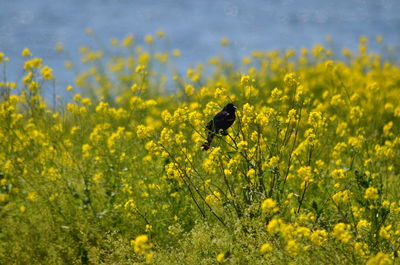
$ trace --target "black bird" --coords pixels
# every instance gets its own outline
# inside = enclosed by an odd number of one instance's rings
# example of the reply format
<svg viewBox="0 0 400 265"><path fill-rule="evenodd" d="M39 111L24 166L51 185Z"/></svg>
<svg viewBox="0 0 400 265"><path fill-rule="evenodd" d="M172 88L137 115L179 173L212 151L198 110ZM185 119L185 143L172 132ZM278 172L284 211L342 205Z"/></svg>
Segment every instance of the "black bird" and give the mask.
<svg viewBox="0 0 400 265"><path fill-rule="evenodd" d="M215 135L219 133L222 135L226 135L228 134L226 130L233 124L236 118L235 113L235 112L237 108L231 102L224 107L222 111L215 115L213 119L207 123L206 128L206 130L208 133L206 142L202 145L202 149L204 150L208 150Z"/></svg>

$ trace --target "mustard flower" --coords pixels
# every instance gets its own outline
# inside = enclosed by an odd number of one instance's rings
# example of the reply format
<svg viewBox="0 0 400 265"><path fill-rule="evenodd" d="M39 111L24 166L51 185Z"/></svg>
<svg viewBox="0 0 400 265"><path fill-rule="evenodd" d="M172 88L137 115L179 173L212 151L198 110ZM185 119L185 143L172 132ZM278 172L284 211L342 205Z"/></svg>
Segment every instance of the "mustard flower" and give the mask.
<svg viewBox="0 0 400 265"><path fill-rule="evenodd" d="M361 219L357 224L357 228L359 232L361 232L365 231L365 232L369 230L371 226L371 223L364 219Z"/></svg>
<svg viewBox="0 0 400 265"><path fill-rule="evenodd" d="M130 34L123 39L121 45L122 43L122 46L126 47L131 46L134 40L134 36L131 34Z"/></svg>
<svg viewBox="0 0 400 265"><path fill-rule="evenodd" d="M149 44L152 44L154 40L153 41L153 36L151 35L146 35L144 38L145 42Z"/></svg>
<svg viewBox="0 0 400 265"><path fill-rule="evenodd" d="M64 45L62 43L58 42L55 47L55 50L58 52L62 52L64 49Z"/></svg>
<svg viewBox="0 0 400 265"><path fill-rule="evenodd" d="M8 194L0 193L0 203L3 203L8 201L9 197L9 195Z"/></svg>
<svg viewBox="0 0 400 265"><path fill-rule="evenodd" d="M206 196L205 201L210 205L214 206L220 203L221 199L221 194L219 192L215 191L213 193Z"/></svg>
<svg viewBox="0 0 400 265"><path fill-rule="evenodd" d="M53 75L52 70L50 67L46 66L44 66L41 70L40 72L45 80L52 80L54 79Z"/></svg>
<svg viewBox="0 0 400 265"><path fill-rule="evenodd" d="M241 77L241 81L240 81L242 86L245 86L249 84L251 80L250 77L251 76L246 75L242 75Z"/></svg>
<svg viewBox="0 0 400 265"><path fill-rule="evenodd" d="M42 59L40 58L35 58L31 59L25 62L24 67L23 67L25 71L31 70L35 68L40 68L42 65Z"/></svg>
<svg viewBox="0 0 400 265"><path fill-rule="evenodd" d="M136 239L131 241L131 244L135 252L142 255L145 255L146 257L147 262L150 262L152 258L153 255L152 254L148 256L148 255L145 254L151 253L153 252L149 251L153 246L149 241L148 236L146 235L140 235L135 238Z"/></svg>
<svg viewBox="0 0 400 265"><path fill-rule="evenodd" d="M27 199L31 201L36 201L38 197L38 196L37 192L30 192L29 194L28 192Z"/></svg>
<svg viewBox="0 0 400 265"><path fill-rule="evenodd" d="M319 112L314 111L309 114L308 123L315 128L317 128L321 126L322 118L322 114Z"/></svg>
<svg viewBox="0 0 400 265"><path fill-rule="evenodd" d="M225 259L225 253L219 253L216 258L216 260L218 263L222 263Z"/></svg>
<svg viewBox="0 0 400 265"><path fill-rule="evenodd" d="M386 254L382 252L378 252L375 256L371 257L367 262L366 265L391 265L392 263L392 259L391 259L389 254Z"/></svg>
<svg viewBox="0 0 400 265"><path fill-rule="evenodd" d="M366 256L369 252L368 245L366 243L362 242L356 242L354 246L354 252L361 257L366 257Z"/></svg>
<svg viewBox="0 0 400 265"><path fill-rule="evenodd" d="M336 193L332 196L332 198L335 202L336 204L345 203L349 201L351 194L352 193L348 190L344 190Z"/></svg>
<svg viewBox="0 0 400 265"><path fill-rule="evenodd" d="M365 191L364 198L367 199L375 200L379 198L378 190L376 188L372 187L368 187Z"/></svg>
<svg viewBox="0 0 400 265"><path fill-rule="evenodd" d="M334 170L333 170L331 174L332 178L336 180L345 178L345 172L347 172L343 169L336 169Z"/></svg>
<svg viewBox="0 0 400 265"><path fill-rule="evenodd" d="M141 139L144 139L150 136L149 128L143 125L138 125L136 129L137 136Z"/></svg>
<svg viewBox="0 0 400 265"><path fill-rule="evenodd" d="M392 225L386 225L388 226L383 226L381 227L379 232L379 236L385 239L390 239L391 235L391 231Z"/></svg>
<svg viewBox="0 0 400 265"><path fill-rule="evenodd" d="M223 38L220 40L220 44L223 46L225 46L229 45L229 40L227 38Z"/></svg>
<svg viewBox="0 0 400 265"><path fill-rule="evenodd" d="M297 86L298 81L297 77L295 73L289 73L284 76L284 81L285 85L289 87L293 87Z"/></svg>
<svg viewBox="0 0 400 265"><path fill-rule="evenodd" d="M189 96L193 95L193 94L195 90L195 88L191 85L186 85L185 88L185 93Z"/></svg>
<svg viewBox="0 0 400 265"><path fill-rule="evenodd" d="M136 73L144 73L145 69L146 69L145 65L138 65L135 70Z"/></svg>
<svg viewBox="0 0 400 265"><path fill-rule="evenodd" d="M324 230L317 229L311 233L310 238L311 241L314 245L321 246L327 241L328 233Z"/></svg>
<svg viewBox="0 0 400 265"><path fill-rule="evenodd" d="M343 223L339 223L334 226L334 228L332 234L335 238L343 243L347 243L352 238L351 234L347 231L348 225L347 225Z"/></svg>
<svg viewBox="0 0 400 265"><path fill-rule="evenodd" d="M85 29L85 33L88 35L94 34L93 33L93 29L88 27L88 28Z"/></svg>
<svg viewBox="0 0 400 265"><path fill-rule="evenodd" d="M261 208L264 213L274 213L278 211L279 211L279 207L277 207L277 204L272 198L268 198L264 200L261 205Z"/></svg>
<svg viewBox="0 0 400 265"><path fill-rule="evenodd" d="M88 144L83 144L82 147L82 156L85 158L90 156L91 146Z"/></svg>
<svg viewBox="0 0 400 265"><path fill-rule="evenodd" d="M241 151L245 150L248 146L248 145L247 141L241 141L236 145L238 146L238 150Z"/></svg>
<svg viewBox="0 0 400 265"><path fill-rule="evenodd" d="M273 248L272 247L269 243L264 243L260 248L261 255L262 254L266 255L271 252L272 252Z"/></svg>
<svg viewBox="0 0 400 265"><path fill-rule="evenodd" d="M246 98L253 97L257 97L259 93L259 90L254 87L255 86L249 85L247 86L245 86L245 94L244 94Z"/></svg>
<svg viewBox="0 0 400 265"><path fill-rule="evenodd" d="M311 167L309 166L302 166L304 167L300 167L297 171L298 176L304 181L309 183L314 181L314 180Z"/></svg>
<svg viewBox="0 0 400 265"><path fill-rule="evenodd" d="M172 52L172 55L175 57L179 57L181 54L180 50L176 49L175 48Z"/></svg>
<svg viewBox="0 0 400 265"><path fill-rule="evenodd" d="M22 52L22 56L25 57L32 56L32 55L31 51L27 48L25 48Z"/></svg>
<svg viewBox="0 0 400 265"><path fill-rule="evenodd" d="M297 228L294 233L299 237L302 238L308 238L310 236L311 232L311 230L307 227L301 226Z"/></svg>
<svg viewBox="0 0 400 265"><path fill-rule="evenodd" d="M274 218L276 219L272 219L267 225L267 231L272 234L278 233L280 230L281 224L284 222L280 219Z"/></svg>
<svg viewBox="0 0 400 265"><path fill-rule="evenodd" d="M292 239L287 241L286 250L290 255L295 256L297 254L299 247L299 243Z"/></svg>

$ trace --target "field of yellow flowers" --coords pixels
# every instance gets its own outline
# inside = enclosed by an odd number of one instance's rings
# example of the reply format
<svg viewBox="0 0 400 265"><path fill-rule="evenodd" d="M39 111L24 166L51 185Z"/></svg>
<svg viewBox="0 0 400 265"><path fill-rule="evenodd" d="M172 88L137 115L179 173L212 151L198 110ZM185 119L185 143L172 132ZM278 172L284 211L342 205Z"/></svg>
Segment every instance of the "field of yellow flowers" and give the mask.
<svg viewBox="0 0 400 265"><path fill-rule="evenodd" d="M25 59L23 80L7 80L6 70L12 59L0 52L0 134L0 264L334 264L400 264L400 66L382 55L368 52L368 39L361 37L358 51L353 53L346 49L340 55L320 45L298 51L257 51L237 62L216 56L204 64L191 67L183 75L173 66L181 51L163 49L164 34L159 32L145 37L146 45L138 46L131 34L122 40L113 39L109 50L99 50L85 46L80 47L82 58L80 65L67 60L65 67L76 73L75 85L56 92L53 70L26 48L22 53ZM208 151L200 150L207 136L204 128L207 122L230 101L238 107L236 121L227 136L217 135ZM56 48L61 54L66 53L60 43ZM228 39L220 44L230 46Z"/></svg>

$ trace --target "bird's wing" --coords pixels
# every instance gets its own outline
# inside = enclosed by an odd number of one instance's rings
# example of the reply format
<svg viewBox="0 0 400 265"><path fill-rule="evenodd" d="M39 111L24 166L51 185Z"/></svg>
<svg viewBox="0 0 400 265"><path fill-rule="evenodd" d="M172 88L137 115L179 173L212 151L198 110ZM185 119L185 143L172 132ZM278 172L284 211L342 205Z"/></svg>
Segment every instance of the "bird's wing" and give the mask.
<svg viewBox="0 0 400 265"><path fill-rule="evenodd" d="M214 118L214 122L217 123L223 121L224 121L231 115L226 111L222 111L217 114L216 115Z"/></svg>
<svg viewBox="0 0 400 265"><path fill-rule="evenodd" d="M214 129L215 131L219 131L221 129L227 129L225 128L227 124L226 124L229 119L231 115L226 111L221 111L215 116L213 120L214 122Z"/></svg>
<svg viewBox="0 0 400 265"><path fill-rule="evenodd" d="M206 126L206 129L210 131L214 131L216 128L220 127L220 124L224 122L227 117L229 117L229 113L226 111L222 111L218 113L217 113L212 120L209 121Z"/></svg>

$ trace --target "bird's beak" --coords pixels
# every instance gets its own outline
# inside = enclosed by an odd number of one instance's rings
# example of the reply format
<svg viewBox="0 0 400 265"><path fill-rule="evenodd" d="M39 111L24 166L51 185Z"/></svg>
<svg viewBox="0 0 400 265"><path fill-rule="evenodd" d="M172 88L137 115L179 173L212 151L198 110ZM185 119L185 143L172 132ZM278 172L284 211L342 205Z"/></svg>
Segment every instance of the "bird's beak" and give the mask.
<svg viewBox="0 0 400 265"><path fill-rule="evenodd" d="M238 108L236 106L232 106L236 109Z"/></svg>

